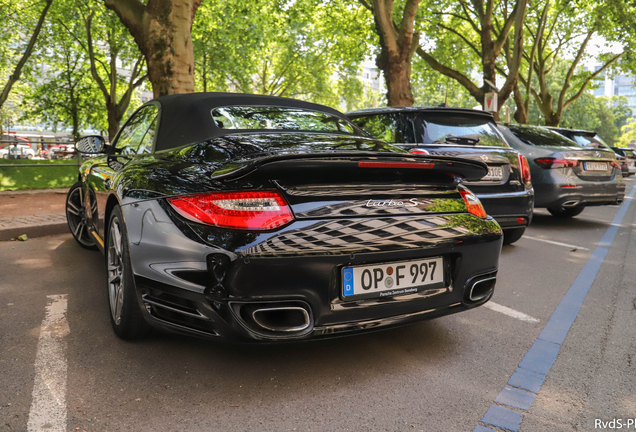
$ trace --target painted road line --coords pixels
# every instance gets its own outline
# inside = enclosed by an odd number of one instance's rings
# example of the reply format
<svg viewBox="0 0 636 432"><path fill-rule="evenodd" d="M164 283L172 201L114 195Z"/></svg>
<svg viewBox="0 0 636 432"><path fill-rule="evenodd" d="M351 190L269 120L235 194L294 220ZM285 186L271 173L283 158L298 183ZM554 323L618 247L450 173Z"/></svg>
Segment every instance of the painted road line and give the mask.
<svg viewBox="0 0 636 432"><path fill-rule="evenodd" d="M532 240L539 241L555 245L567 247L572 249L589 250L588 248L583 247L575 245L553 241L545 239L533 237L525 235L521 238L523 239L527 239Z"/></svg>
<svg viewBox="0 0 636 432"><path fill-rule="evenodd" d="M66 345L65 336L69 334L69 327L66 319L67 305L67 294L46 296L49 300L41 328L37 348L35 364L35 377L27 428L28 432L44 431L51 432L66 432L66 388L67 376Z"/></svg>
<svg viewBox="0 0 636 432"><path fill-rule="evenodd" d="M537 319L521 312L499 304L491 301L484 304L484 308L485 307L492 310L523 321L530 322L539 322L539 319Z"/></svg>
<svg viewBox="0 0 636 432"><path fill-rule="evenodd" d="M519 411L527 411L538 394L546 376L556 360L561 347L582 306L588 292L595 280L612 243L625 216L636 192L636 186L632 189L581 271L555 309L547 323L522 360L504 388L494 401L497 405L491 405L480 421L484 425L493 426L512 431L518 431L523 417ZM478 425L472 432L477 432L485 430L483 425ZM509 409L504 406L517 409Z"/></svg>

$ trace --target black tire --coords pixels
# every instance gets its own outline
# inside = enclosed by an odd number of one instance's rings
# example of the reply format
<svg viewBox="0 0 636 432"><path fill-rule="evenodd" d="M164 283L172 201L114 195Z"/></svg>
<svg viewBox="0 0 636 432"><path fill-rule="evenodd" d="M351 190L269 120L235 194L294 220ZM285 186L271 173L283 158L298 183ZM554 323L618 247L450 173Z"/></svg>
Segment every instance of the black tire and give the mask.
<svg viewBox="0 0 636 432"><path fill-rule="evenodd" d="M130 259L128 237L121 209L118 205L113 208L110 218L105 241L105 253L107 269L107 289L110 319L115 334L120 338L126 340L136 340L144 337L150 332L150 326L143 316L136 292Z"/></svg>
<svg viewBox="0 0 636 432"><path fill-rule="evenodd" d="M526 227L521 228L507 229L503 230L503 245L509 245L519 240L523 235L525 233Z"/></svg>
<svg viewBox="0 0 636 432"><path fill-rule="evenodd" d="M578 215L583 212L586 206L581 206L565 208L561 206L557 207L550 207L546 209L555 217L560 218L570 218Z"/></svg>
<svg viewBox="0 0 636 432"><path fill-rule="evenodd" d="M82 183L78 181L70 188L67 194L65 208L67 223L74 238L81 246L87 249L97 249L95 240L89 233L87 227L87 220L85 212L84 197L82 190ZM97 215L96 201L94 195L92 200L95 218Z"/></svg>

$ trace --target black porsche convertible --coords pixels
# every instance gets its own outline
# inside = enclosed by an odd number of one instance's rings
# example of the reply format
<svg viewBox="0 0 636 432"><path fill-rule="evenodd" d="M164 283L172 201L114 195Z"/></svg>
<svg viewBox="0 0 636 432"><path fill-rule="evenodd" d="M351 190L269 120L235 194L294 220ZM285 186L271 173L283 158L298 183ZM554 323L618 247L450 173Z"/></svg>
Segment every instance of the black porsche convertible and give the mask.
<svg viewBox="0 0 636 432"><path fill-rule="evenodd" d="M68 191L66 212L70 231L82 247L100 249L105 256L111 322L117 336L127 339L141 338L152 327L206 337L248 341L279 341L334 336L404 324L472 308L489 301L494 289L502 240L500 225L487 215L477 197L460 183L479 179L488 173L485 163L456 158L415 155L366 136L341 113L327 107L285 98L221 93L201 93L160 97L145 104L133 114L109 146L101 136L84 137L75 144L80 153L97 155L82 162L77 183Z"/></svg>

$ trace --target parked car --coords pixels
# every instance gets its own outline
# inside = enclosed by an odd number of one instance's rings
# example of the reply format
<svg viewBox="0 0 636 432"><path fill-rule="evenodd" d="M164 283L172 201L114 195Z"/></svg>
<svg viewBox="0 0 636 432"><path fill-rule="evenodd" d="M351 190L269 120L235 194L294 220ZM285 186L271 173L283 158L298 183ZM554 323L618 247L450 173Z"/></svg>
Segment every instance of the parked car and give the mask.
<svg viewBox="0 0 636 432"><path fill-rule="evenodd" d="M22 159L31 159L35 156L35 152L33 150L30 145L24 144L6 144L0 151L0 158L9 159L7 158Z"/></svg>
<svg viewBox="0 0 636 432"><path fill-rule="evenodd" d="M610 147L617 155L621 160L621 167L625 166L626 170L623 174L624 176L628 176L632 175L636 173L636 166L635 162L636 157L633 151L629 149L625 148L617 147Z"/></svg>
<svg viewBox="0 0 636 432"><path fill-rule="evenodd" d="M611 150L617 154L616 160L620 164L622 176L627 177L635 173L636 173L636 168L634 162L629 160L622 151L618 151L613 147L609 146L596 132L584 130L553 127L546 127L572 140L582 147L586 148L607 149Z"/></svg>
<svg viewBox="0 0 636 432"><path fill-rule="evenodd" d="M473 308L492 298L502 240L501 228L484 210L477 197L457 181L461 177L474 182L488 173L485 163L452 157L415 155L366 136L341 113L327 107L285 98L217 93L196 93L161 97L145 104L128 120L109 147L101 136L85 137L75 145L82 154L103 153L84 162L79 170L79 181L68 191L66 211L69 227L75 239L84 247L96 247L106 254L109 307L112 326L118 337L132 339L143 336L149 326L206 337L251 341L276 341L328 337L404 324ZM105 225L99 221L95 192L106 190Z"/></svg>
<svg viewBox="0 0 636 432"><path fill-rule="evenodd" d="M481 111L452 108L440 108L397 107L369 109L347 113L352 122L373 136L386 141L413 153L458 157L486 162L489 169L488 174L480 180L463 183L477 195L487 211L500 225L504 231L504 244L510 244L520 239L532 218L534 193L532 188L529 169L524 157L510 147L498 130L491 114Z"/></svg>
<svg viewBox="0 0 636 432"><path fill-rule="evenodd" d="M526 157L529 162L535 194L535 207L546 208L555 217L572 217L581 213L586 206L619 204L623 201L625 193L625 184L614 154L611 150L583 148L573 141L545 127L502 124L499 128L510 145Z"/></svg>
<svg viewBox="0 0 636 432"><path fill-rule="evenodd" d="M602 149L608 149L611 147L594 131L556 127L546 127L546 128L558 133L575 142L582 147Z"/></svg>

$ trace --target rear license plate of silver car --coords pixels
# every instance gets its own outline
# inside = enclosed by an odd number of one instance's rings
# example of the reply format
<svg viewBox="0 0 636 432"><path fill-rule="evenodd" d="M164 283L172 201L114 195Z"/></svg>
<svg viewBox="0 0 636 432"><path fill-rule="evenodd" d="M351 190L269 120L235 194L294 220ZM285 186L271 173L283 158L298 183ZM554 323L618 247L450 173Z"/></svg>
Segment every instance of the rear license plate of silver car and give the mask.
<svg viewBox="0 0 636 432"><path fill-rule="evenodd" d="M481 179L483 181L501 181L503 178L503 167L499 166L489 166L488 169L488 174Z"/></svg>
<svg viewBox="0 0 636 432"><path fill-rule="evenodd" d="M608 169L608 164L604 162L585 162L584 165L584 170L589 171L607 171Z"/></svg>

